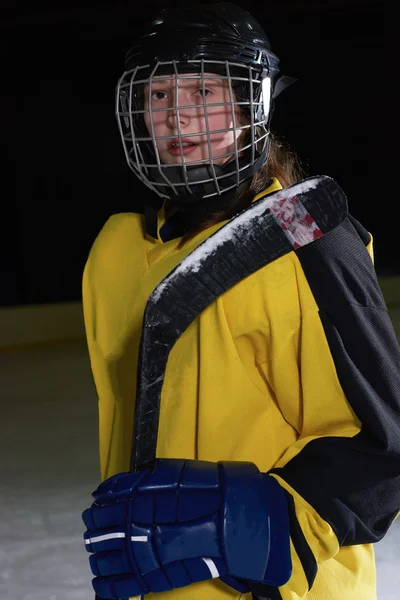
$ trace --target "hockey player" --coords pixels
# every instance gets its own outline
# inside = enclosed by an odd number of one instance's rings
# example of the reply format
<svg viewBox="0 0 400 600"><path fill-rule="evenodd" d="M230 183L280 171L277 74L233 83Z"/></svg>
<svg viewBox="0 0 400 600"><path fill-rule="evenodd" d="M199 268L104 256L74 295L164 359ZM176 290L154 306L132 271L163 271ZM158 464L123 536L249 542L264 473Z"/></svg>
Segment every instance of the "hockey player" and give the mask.
<svg viewBox="0 0 400 600"><path fill-rule="evenodd" d="M89 254L83 277L84 316L92 370L99 398L101 483L93 494L94 502L83 514L94 589L100 598L156 597L174 600L278 599L289 600L375 600L376 592L373 543L381 540L400 510L400 351L373 269L371 235L349 214L344 193L330 177L301 178L294 159L270 135L271 104L289 81L279 75L279 63L262 28L249 13L229 3L163 10L127 54L125 71L117 86L117 117L127 161L136 176L151 190L143 214L115 214L105 223Z"/></svg>

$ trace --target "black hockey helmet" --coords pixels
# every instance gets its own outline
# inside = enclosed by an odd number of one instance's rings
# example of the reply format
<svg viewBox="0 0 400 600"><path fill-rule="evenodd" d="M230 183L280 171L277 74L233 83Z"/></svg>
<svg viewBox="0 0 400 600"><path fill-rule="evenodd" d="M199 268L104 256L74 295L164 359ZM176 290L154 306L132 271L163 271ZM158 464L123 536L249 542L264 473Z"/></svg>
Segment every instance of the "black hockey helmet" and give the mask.
<svg viewBox="0 0 400 600"><path fill-rule="evenodd" d="M245 10L231 3L220 3L166 8L157 15L138 37L134 45L126 54L124 73L118 82L116 97L116 113L127 162L138 178L157 194L160 199L172 199L174 203L195 203L204 198L219 195L234 188L261 168L267 160L269 128L272 98L291 82L290 78L279 78L279 59L272 51L268 38L256 19ZM222 165L214 164L213 158L191 164L185 160L181 149L181 162L165 165L159 160L156 135L145 127L144 113L152 108L144 106L144 84L151 85L155 78L164 77L178 82L185 73L198 74L199 84L204 86L204 73L214 73L227 81L231 90L230 105L239 104L247 122L243 127L232 126L235 134L237 129L248 129L247 146L238 148L236 141L234 154ZM210 130L198 133L209 136ZM184 136L179 131L179 142ZM179 111L177 104L171 109Z"/></svg>

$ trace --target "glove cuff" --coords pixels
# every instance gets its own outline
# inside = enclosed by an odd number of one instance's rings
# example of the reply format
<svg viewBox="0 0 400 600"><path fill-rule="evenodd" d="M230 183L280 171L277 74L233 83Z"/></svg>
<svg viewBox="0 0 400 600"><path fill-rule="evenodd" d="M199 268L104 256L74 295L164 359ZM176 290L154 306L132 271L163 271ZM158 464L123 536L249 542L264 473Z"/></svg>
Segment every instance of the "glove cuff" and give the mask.
<svg viewBox="0 0 400 600"><path fill-rule="evenodd" d="M223 504L221 512L221 537L224 555L229 574L247 580L268 583L268 585L279 586L287 582L291 574L290 544L288 506L284 490L273 477L261 473L254 463L246 462L223 462L218 463L223 494Z"/></svg>

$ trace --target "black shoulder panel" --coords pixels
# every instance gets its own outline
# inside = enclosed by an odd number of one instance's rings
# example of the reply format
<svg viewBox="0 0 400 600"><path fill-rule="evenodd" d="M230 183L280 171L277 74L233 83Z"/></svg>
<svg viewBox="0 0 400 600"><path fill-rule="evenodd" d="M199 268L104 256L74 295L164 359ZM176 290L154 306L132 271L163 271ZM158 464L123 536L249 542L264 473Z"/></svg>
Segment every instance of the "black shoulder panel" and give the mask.
<svg viewBox="0 0 400 600"><path fill-rule="evenodd" d="M340 437L323 437L310 441L300 453L281 469L274 470L305 498L334 529L342 545L372 543L381 539L400 509L400 348L376 276L372 261L365 247L366 237L348 218L342 224L311 245L298 249L297 254L319 308L319 313L340 383L348 401L361 423L361 432L352 438ZM318 377L318 364L315 364L315 377Z"/></svg>

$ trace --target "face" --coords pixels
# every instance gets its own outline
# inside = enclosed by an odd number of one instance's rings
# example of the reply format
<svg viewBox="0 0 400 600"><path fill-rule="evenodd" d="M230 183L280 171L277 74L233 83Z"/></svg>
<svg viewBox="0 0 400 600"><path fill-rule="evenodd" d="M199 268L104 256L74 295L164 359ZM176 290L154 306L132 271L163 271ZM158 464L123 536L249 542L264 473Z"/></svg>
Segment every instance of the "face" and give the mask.
<svg viewBox="0 0 400 600"><path fill-rule="evenodd" d="M232 112L228 81L223 79L209 79L209 72L205 77L205 89L203 94L201 78L193 78L193 74L178 78L178 90L176 94L176 82L174 76L167 80L160 77L153 78L150 95L149 83L145 85L145 124L151 136L153 125L155 138L167 137L170 139L156 139L160 160L164 164L182 164L182 153L185 164L195 164L202 160L209 161L210 153L215 164L221 165L230 160L235 150ZM235 127L239 126L239 106L234 106ZM180 127L182 148L179 143L178 133ZM207 126L210 132L210 147L208 143ZM236 133L236 140L243 132L239 129ZM212 106L219 103L230 103L224 105ZM168 109L157 112L156 109ZM233 102L235 97L233 91ZM152 118L151 124L150 109Z"/></svg>

